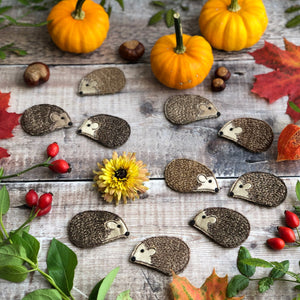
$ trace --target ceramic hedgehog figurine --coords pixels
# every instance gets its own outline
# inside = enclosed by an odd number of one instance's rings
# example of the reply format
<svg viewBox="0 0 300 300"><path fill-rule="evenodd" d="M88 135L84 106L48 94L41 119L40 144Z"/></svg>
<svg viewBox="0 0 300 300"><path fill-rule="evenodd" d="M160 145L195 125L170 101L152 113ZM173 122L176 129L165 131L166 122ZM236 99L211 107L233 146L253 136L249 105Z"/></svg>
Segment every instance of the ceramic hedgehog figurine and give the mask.
<svg viewBox="0 0 300 300"><path fill-rule="evenodd" d="M189 224L208 236L214 241L220 245L227 248L237 247L245 241L249 235L250 231L250 225L248 220L241 214L236 211L226 208L216 207L211 208L207 208L199 212L196 216Z"/></svg>
<svg viewBox="0 0 300 300"><path fill-rule="evenodd" d="M106 211L84 211L74 216L69 223L68 228L68 232L69 240L76 246L80 248L90 248L102 245L102 244L110 242L120 238L127 238L129 234L127 227L123 220L117 215L113 213Z"/></svg>
<svg viewBox="0 0 300 300"><path fill-rule="evenodd" d="M215 177L212 171L204 165L196 161L188 159L175 159L166 166L165 173L164 171L166 184L172 189L176 191L184 193L193 192L208 192L217 193L219 190L217 182Z"/></svg>
<svg viewBox="0 0 300 300"><path fill-rule="evenodd" d="M250 172L244 174L237 179L230 189L229 196L246 200L262 206L273 207L277 206L283 202L286 198L287 194L287 189L285 183L278 177L272 174L263 172Z"/></svg>
<svg viewBox="0 0 300 300"><path fill-rule="evenodd" d="M68 114L61 108L55 105L45 104L39 104L41 105L36 105L29 108L23 113L21 120L21 125L24 131L29 134L34 136L38 136L47 134L53 131L63 128L68 128L72 126L71 120Z"/></svg>
<svg viewBox="0 0 300 300"><path fill-rule="evenodd" d="M200 120L210 118L215 118L220 116L220 111L219 113L217 109L212 102L205 98L198 95L176 95L169 97L165 103L164 108L165 115L168 120L173 123L178 125L182 125L194 122Z"/></svg>
<svg viewBox="0 0 300 300"><path fill-rule="evenodd" d="M225 124L218 133L219 136L229 139L241 146L252 152L256 153L260 153L268 150L271 145L273 141L274 135L271 127L267 123L263 121L258 119L248 118L240 118L229 121Z"/></svg>
<svg viewBox="0 0 300 300"><path fill-rule="evenodd" d="M131 131L129 124L124 120L120 118L113 116L102 114L92 116L85 120L80 127L77 132L77 133L88 137L92 139L109 148L115 148L120 146L125 143L128 139L130 135Z"/></svg>
<svg viewBox="0 0 300 300"><path fill-rule="evenodd" d="M100 95L111 94L116 93L120 91L124 88L126 81L123 71L118 68L112 67L107 68L102 68L94 71L84 76L79 85L78 91L79 95L83 96L88 95Z"/></svg>
<svg viewBox="0 0 300 300"><path fill-rule="evenodd" d="M183 271L189 261L190 253L189 247L179 238L164 236L158 237L152 237L145 240L138 244L134 249L130 257L130 261L139 264L155 269L167 275L171 276L173 271L177 274Z"/></svg>

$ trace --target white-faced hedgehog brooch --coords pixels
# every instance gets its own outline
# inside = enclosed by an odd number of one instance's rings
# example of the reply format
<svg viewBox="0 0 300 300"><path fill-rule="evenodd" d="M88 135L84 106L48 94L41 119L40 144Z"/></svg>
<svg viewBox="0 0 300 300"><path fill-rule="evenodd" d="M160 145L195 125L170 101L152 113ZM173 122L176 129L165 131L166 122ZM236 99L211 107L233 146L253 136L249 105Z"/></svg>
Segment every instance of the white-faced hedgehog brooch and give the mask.
<svg viewBox="0 0 300 300"><path fill-rule="evenodd" d="M211 118L216 118L220 116L220 113L217 109L212 102L205 98L198 95L175 95L168 98L164 106L164 110L166 118L173 124L182 125L191 123L199 120Z"/></svg>
<svg viewBox="0 0 300 300"><path fill-rule="evenodd" d="M129 236L129 232L125 223L119 216L113 213L106 211L85 211L75 215L69 223L68 228L68 236L70 241L76 246L80 248L90 248L99 246L106 243L111 242L117 239L123 238L127 238Z"/></svg>
<svg viewBox="0 0 300 300"><path fill-rule="evenodd" d="M212 207L200 211L190 223L190 225L196 228L209 237L215 242L220 245L224 247L229 248L236 247L243 243L248 237L250 232L250 226L249 222L245 216L236 211L226 208L216 207Z"/></svg>
<svg viewBox="0 0 300 300"><path fill-rule="evenodd" d="M273 131L269 124L261 120L252 118L238 118L228 122L222 127L218 133L218 135L225 138L230 140L243 147L249 151L256 153L260 153L268 150L272 144L274 136Z"/></svg>
<svg viewBox="0 0 300 300"><path fill-rule="evenodd" d="M36 105L29 108L25 110L22 116L21 121L21 126L25 132L33 136L39 136L44 135L57 130L64 128L68 128L72 126L71 120L68 114L61 108L55 105L45 104L39 104L41 105Z"/></svg>
<svg viewBox="0 0 300 300"><path fill-rule="evenodd" d="M77 133L88 137L98 142L104 146L110 148L115 148L120 146L124 144L128 139L130 135L131 131L129 124L123 119L113 116L102 114L92 116L85 120L81 125L77 132Z"/></svg>
<svg viewBox="0 0 300 300"><path fill-rule="evenodd" d="M173 271L177 274L183 271L187 265L189 261L190 253L189 247L181 239L174 237L162 236L157 237L152 237L145 240L138 244L134 249L130 257L130 261L134 263L140 264L157 270L167 275L171 276Z"/></svg>
<svg viewBox="0 0 300 300"><path fill-rule="evenodd" d="M79 95L83 96L88 95L99 95L112 94L116 93L120 91L124 88L126 81L123 71L118 68L114 67L110 67L106 68L102 68L94 71L84 76L79 85L78 91Z"/></svg>
<svg viewBox="0 0 300 300"><path fill-rule="evenodd" d="M204 165L196 161L188 159L175 159L166 166L164 173L166 184L172 189L178 192L186 193L193 192L205 192L218 193L219 189L216 178L211 170Z"/></svg>
<svg viewBox="0 0 300 300"><path fill-rule="evenodd" d="M263 172L250 172L244 174L237 179L232 186L229 193L229 196L246 200L254 203L260 205L270 207L275 207L282 203L286 199L287 193L287 188L283 180L276 176L272 174Z"/></svg>

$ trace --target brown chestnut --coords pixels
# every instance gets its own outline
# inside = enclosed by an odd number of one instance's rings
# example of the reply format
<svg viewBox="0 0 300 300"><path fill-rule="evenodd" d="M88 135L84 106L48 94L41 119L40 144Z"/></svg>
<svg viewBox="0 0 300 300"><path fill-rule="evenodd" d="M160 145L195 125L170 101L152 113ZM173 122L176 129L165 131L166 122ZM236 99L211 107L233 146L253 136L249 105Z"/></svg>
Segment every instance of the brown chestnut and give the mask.
<svg viewBox="0 0 300 300"><path fill-rule="evenodd" d="M215 72L215 76L216 78L220 78L224 80L222 81L226 81L230 78L231 74L230 72L226 67L222 66L218 68Z"/></svg>
<svg viewBox="0 0 300 300"><path fill-rule="evenodd" d="M25 83L29 86L36 86L43 83L47 82L50 76L50 72L48 67L46 64L39 62L34 62L36 63L31 63L26 69L23 76Z"/></svg>
<svg viewBox="0 0 300 300"><path fill-rule="evenodd" d="M119 55L124 59L131 61L137 61L144 53L145 49L143 44L136 40L131 40L123 43L119 48Z"/></svg>
<svg viewBox="0 0 300 300"><path fill-rule="evenodd" d="M223 91L226 87L226 85L223 79L219 78L214 78L216 79L213 79L211 87L212 89L212 91L217 92Z"/></svg>

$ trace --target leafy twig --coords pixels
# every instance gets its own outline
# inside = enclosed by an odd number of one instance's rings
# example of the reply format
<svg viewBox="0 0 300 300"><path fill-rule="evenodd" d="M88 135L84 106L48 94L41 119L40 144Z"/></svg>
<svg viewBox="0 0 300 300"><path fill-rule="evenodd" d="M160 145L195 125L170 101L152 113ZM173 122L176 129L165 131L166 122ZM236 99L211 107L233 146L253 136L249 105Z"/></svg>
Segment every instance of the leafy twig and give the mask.
<svg viewBox="0 0 300 300"><path fill-rule="evenodd" d="M0 59L4 60L6 58L6 54L9 53L13 53L19 56L25 56L27 53L28 52L20 48L15 46L14 43L10 43L10 44L5 45L1 47L0 48Z"/></svg>
<svg viewBox="0 0 300 300"><path fill-rule="evenodd" d="M288 28L292 28L298 26L300 23L300 15L297 15L295 16L287 22L285 26ZM296 12L300 10L300 5L293 5L289 7L285 10L285 13L289 13L288 14Z"/></svg>

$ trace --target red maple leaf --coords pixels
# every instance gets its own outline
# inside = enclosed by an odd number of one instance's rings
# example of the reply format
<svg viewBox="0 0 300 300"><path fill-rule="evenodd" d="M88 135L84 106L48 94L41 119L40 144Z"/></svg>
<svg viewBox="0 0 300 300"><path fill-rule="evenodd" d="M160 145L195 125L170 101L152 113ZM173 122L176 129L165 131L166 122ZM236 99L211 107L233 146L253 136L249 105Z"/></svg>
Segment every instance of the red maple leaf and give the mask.
<svg viewBox="0 0 300 300"><path fill-rule="evenodd" d="M0 110L5 110L9 107L8 103L10 98L10 93L1 93L0 91Z"/></svg>
<svg viewBox="0 0 300 300"><path fill-rule="evenodd" d="M9 157L11 155L9 154L8 154L7 150L1 147L0 148L0 159L5 157Z"/></svg>
<svg viewBox="0 0 300 300"><path fill-rule="evenodd" d="M265 42L264 47L248 54L253 56L256 63L261 64L267 67L274 69L274 71L265 74L255 75L256 80L251 91L266 99L271 103L286 95L290 96L288 102L290 101L294 103L298 106L300 106L300 46L297 46L285 39L284 38L285 50L281 49L269 42ZM300 118L300 113L295 111L287 104L286 112L296 123Z"/></svg>

